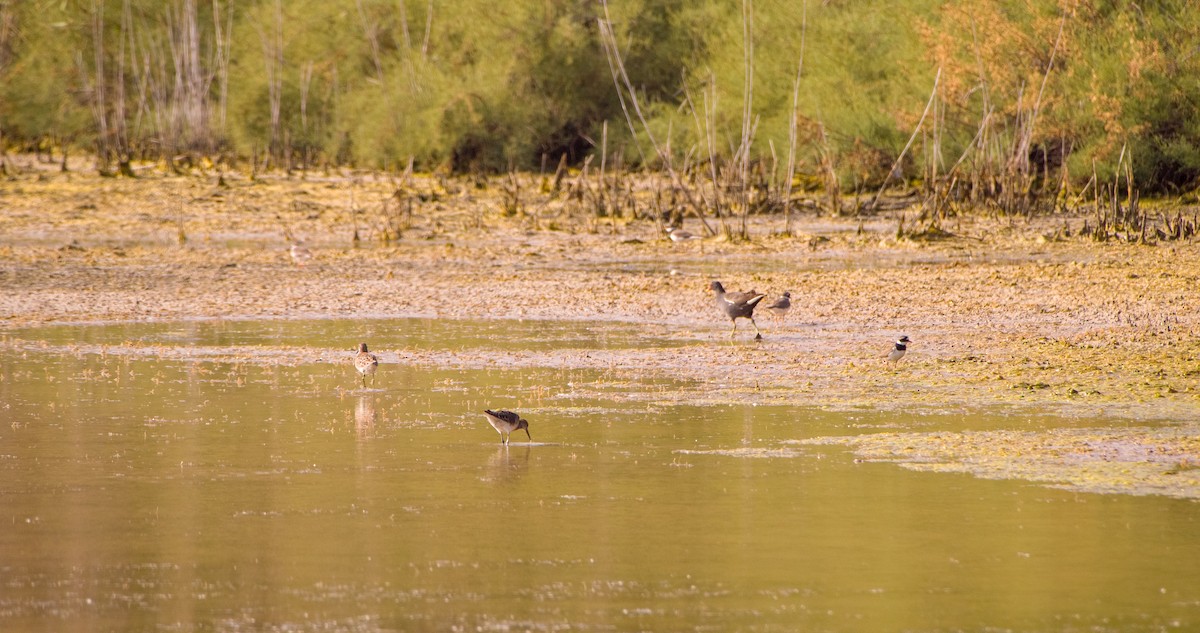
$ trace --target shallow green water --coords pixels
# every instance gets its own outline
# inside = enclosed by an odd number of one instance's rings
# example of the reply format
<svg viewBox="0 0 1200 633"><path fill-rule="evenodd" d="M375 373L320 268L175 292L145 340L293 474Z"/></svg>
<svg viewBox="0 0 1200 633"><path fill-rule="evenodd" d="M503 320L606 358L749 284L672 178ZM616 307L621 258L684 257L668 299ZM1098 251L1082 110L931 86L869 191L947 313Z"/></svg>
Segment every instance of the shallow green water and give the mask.
<svg viewBox="0 0 1200 633"><path fill-rule="evenodd" d="M127 345L175 347L186 349L194 347L251 349L261 346L279 349L290 347L328 347L330 359L337 358L347 350L356 350L359 339L368 341L373 349L407 349L455 350L460 349L503 350L615 349L677 346L689 342L680 338L679 329L661 325L617 322L596 323L531 320L476 321L426 318L400 320L386 319L294 321L200 320L176 322L120 323L93 325L62 325L16 330L14 338L53 346L76 345L114 346Z"/></svg>
<svg viewBox="0 0 1200 633"><path fill-rule="evenodd" d="M674 384L594 371L449 371L384 363L375 390L360 391L344 352L361 337L400 336L387 344L501 348L528 335L519 324L416 321L371 323L276 321L61 328L14 333L15 339L47 341L46 353L29 344L0 350L0 619L3 631L118 630L211 631L544 630L955 631L1151 631L1200 628L1200 503L1163 498L1075 494L1022 483L912 472L887 464L862 464L838 447L798 447L787 440L900 428L937 429L1045 426L1067 422L992 414L965 417L834 413L783 407L683 407L656 404L653 394ZM178 346L330 346L330 362L278 364L257 360L235 363L65 351L68 340L107 345L132 340ZM572 347L599 335L596 346L647 346L647 335L623 326L541 323L535 328L542 345ZM514 408L530 419L533 441L504 448L478 411L486 407Z"/></svg>

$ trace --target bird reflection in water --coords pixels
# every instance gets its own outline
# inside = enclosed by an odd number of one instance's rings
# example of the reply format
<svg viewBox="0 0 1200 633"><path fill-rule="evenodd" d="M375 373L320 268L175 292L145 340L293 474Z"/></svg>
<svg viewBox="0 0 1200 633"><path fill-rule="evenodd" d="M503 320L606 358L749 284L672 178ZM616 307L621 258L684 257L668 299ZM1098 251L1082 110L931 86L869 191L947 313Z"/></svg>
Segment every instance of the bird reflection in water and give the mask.
<svg viewBox="0 0 1200 633"><path fill-rule="evenodd" d="M487 464L488 474L484 479L497 482L514 481L524 473L528 465L531 451L531 447L527 445L522 448L505 445L501 445L496 452L489 456Z"/></svg>
<svg viewBox="0 0 1200 633"><path fill-rule="evenodd" d="M354 414L356 435L361 439L369 436L374 427L377 418L375 398L371 396L364 395L359 397L356 402Z"/></svg>

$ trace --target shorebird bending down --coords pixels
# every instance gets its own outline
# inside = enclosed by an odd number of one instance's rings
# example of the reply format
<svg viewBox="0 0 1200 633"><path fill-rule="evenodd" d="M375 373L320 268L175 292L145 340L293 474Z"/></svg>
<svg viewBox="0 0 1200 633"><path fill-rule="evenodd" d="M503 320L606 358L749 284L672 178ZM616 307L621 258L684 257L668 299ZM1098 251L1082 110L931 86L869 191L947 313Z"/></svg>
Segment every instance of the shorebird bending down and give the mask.
<svg viewBox="0 0 1200 633"><path fill-rule="evenodd" d="M531 442L528 422L517 414L513 412L505 410L494 411L485 409L484 413L492 427L496 429L501 435L503 444L508 445L511 433L519 429L524 429Z"/></svg>
<svg viewBox="0 0 1200 633"><path fill-rule="evenodd" d="M906 354L907 344L911 342L908 335L901 336L895 343L894 347L888 355L888 360L891 362L895 362L901 359Z"/></svg>
<svg viewBox="0 0 1200 633"><path fill-rule="evenodd" d="M730 336L732 337L736 332L737 318L744 318L750 320L756 331L756 339L762 339L761 334L752 316L754 310L758 303L762 301L766 295L752 291L748 292L737 292L727 293L719 281L713 281L710 287L715 293L716 305L731 319L733 326Z"/></svg>
<svg viewBox="0 0 1200 633"><path fill-rule="evenodd" d="M781 318L785 316L789 311L791 307L790 296L791 298L790 292L784 292L782 296L774 302L764 307L775 317Z"/></svg>
<svg viewBox="0 0 1200 633"><path fill-rule="evenodd" d="M311 260L313 256L311 252L298 241L292 243L289 251L292 261L298 266L303 267Z"/></svg>
<svg viewBox="0 0 1200 633"><path fill-rule="evenodd" d="M361 374L362 380L362 385L365 389L366 383L366 377L369 373L372 377L372 387L374 384L374 375L378 366L378 359L376 355L369 352L368 347L366 343L360 343L357 354L354 359L354 368Z"/></svg>
<svg viewBox="0 0 1200 633"><path fill-rule="evenodd" d="M676 227L667 227L666 230L670 239L674 242L678 242L701 239L701 237Z"/></svg>

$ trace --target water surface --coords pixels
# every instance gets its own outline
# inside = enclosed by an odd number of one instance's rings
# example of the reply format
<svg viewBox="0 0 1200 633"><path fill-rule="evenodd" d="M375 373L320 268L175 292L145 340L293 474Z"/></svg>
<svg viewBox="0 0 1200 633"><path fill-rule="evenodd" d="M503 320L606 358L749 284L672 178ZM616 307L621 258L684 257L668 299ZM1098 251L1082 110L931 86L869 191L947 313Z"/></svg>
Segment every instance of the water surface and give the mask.
<svg viewBox="0 0 1200 633"><path fill-rule="evenodd" d="M611 372L540 370L440 370L385 362L374 389L361 389L343 351L366 336L393 346L497 349L524 344L561 348L673 344L626 325L551 323L248 321L65 327L15 332L17 340L44 341L0 350L0 630L321 631L449 630L1046 631L1153 631L1200 628L1200 504L1176 499L1070 493L1026 483L912 472L888 464L858 463L843 448L798 446L789 440L890 429L1041 428L1074 422L989 411L965 416L830 412L792 407L695 407L656 402L652 393L686 386ZM168 347L330 347L329 362L232 362L65 350L72 339L83 345L120 345L128 340ZM532 445L521 434L506 448L478 411L485 407L515 408L531 421ZM650 394L636 399L618 396L633 389Z"/></svg>

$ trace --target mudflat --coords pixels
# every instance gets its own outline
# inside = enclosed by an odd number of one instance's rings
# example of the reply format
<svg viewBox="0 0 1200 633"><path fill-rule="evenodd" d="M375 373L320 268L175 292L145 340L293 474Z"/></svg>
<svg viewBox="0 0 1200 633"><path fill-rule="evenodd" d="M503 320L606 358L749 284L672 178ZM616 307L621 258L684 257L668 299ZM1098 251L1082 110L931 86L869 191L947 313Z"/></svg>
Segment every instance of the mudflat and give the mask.
<svg viewBox="0 0 1200 633"><path fill-rule="evenodd" d="M1074 451L1098 450L1147 437L1142 424L1186 429L1183 433L1153 434L1155 450L1114 451L1155 467L1177 496L1200 497L1200 247L1192 241L1100 242L1078 235L1086 216L1021 219L978 213L945 221L935 240L896 237L902 218L911 226L915 209L848 219L797 211L786 236L780 215L749 217L750 240L706 239L672 242L660 222L643 217L654 207L654 190L630 191L626 205L640 205L642 219L599 217L531 174L520 191L505 183L426 177L399 178L364 172L261 177L227 174L120 179L45 171L0 182L0 331L46 323L213 318L341 318L416 317L631 322L696 344L654 349L508 350L507 365L608 369L692 380L697 387L657 396L698 403L742 402L941 412L981 407L1105 420L1102 440L1071 442ZM743 321L733 337L708 288L715 279L731 291L758 290L771 300L790 290L793 308L784 318L756 315L764 340L753 341L753 328ZM406 350L395 362L472 367L489 361L471 353ZM1044 436L1005 435L1005 451L1063 451ZM962 460L972 452L941 436L939 446L958 447L925 459ZM885 359L895 338L910 336L909 354L895 364ZM292 241L302 241L312 258L295 261L288 252ZM697 236L707 233L697 218L687 217L684 228ZM1139 422L1123 434L1111 428L1112 419ZM8 348L29 343L0 332ZM868 458L904 460L875 451Z"/></svg>

